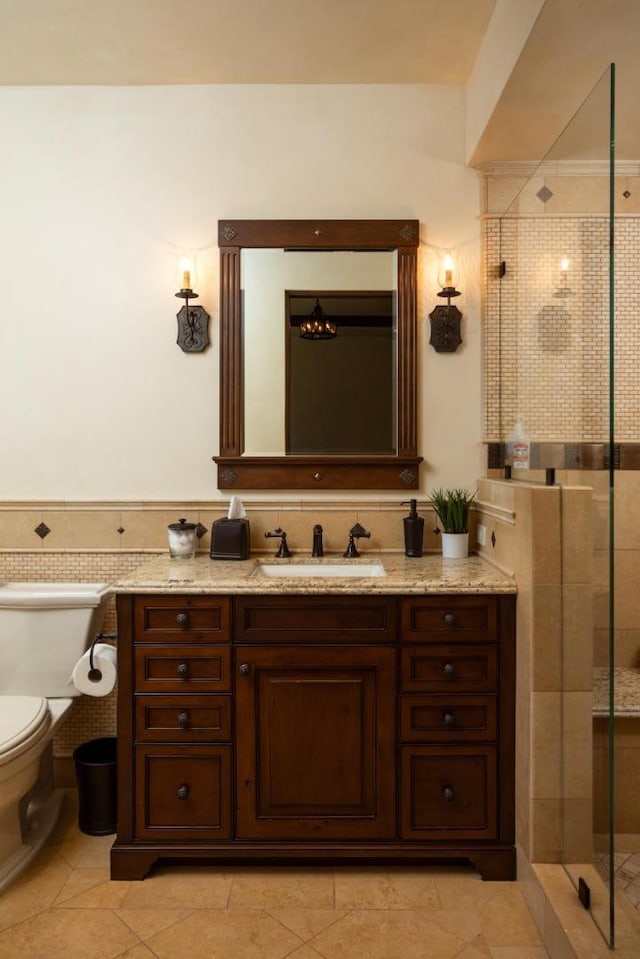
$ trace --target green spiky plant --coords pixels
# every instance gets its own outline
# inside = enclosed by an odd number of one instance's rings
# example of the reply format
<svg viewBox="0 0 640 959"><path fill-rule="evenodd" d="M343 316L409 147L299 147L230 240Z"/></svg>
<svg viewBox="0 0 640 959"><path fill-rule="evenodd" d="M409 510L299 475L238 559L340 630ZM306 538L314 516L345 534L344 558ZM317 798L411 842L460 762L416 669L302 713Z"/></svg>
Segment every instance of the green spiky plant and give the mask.
<svg viewBox="0 0 640 959"><path fill-rule="evenodd" d="M442 527L442 531L446 533L468 533L468 519L470 506L478 491L472 493L465 489L460 488L452 489L440 489L433 491L429 500L437 516Z"/></svg>

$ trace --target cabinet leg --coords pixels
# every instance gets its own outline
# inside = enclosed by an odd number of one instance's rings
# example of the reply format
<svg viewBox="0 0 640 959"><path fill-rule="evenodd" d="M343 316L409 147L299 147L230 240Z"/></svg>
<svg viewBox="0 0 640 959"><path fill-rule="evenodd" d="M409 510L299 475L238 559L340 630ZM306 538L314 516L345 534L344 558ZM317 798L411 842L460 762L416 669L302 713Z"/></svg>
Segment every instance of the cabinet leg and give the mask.
<svg viewBox="0 0 640 959"><path fill-rule="evenodd" d="M505 850L491 850L475 852L469 856L484 881L511 881L517 879L517 866L515 849L507 849Z"/></svg>
<svg viewBox="0 0 640 959"><path fill-rule="evenodd" d="M132 881L144 879L158 858L157 851L123 848L113 846L110 859L111 865L111 880Z"/></svg>

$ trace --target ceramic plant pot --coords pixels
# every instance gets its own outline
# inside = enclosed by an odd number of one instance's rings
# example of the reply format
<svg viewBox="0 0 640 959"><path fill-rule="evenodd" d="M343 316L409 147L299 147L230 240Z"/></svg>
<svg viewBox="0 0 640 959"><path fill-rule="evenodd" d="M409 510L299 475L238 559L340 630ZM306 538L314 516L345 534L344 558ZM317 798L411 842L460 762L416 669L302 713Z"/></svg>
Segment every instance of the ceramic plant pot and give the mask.
<svg viewBox="0 0 640 959"><path fill-rule="evenodd" d="M451 533L441 532L442 546L442 557L448 559L459 559L468 557L468 546L469 536L468 532L464 533Z"/></svg>

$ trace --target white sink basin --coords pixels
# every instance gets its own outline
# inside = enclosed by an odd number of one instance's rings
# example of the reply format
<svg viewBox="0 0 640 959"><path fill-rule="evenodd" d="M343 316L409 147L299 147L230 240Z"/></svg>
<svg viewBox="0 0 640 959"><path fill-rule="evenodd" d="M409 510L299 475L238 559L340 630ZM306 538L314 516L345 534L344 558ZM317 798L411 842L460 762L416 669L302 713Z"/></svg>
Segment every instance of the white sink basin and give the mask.
<svg viewBox="0 0 640 959"><path fill-rule="evenodd" d="M338 563L324 563L260 564L257 568L257 573L271 578L362 578L383 577L385 573L384 567L379 563L373 563L367 564L346 562Z"/></svg>

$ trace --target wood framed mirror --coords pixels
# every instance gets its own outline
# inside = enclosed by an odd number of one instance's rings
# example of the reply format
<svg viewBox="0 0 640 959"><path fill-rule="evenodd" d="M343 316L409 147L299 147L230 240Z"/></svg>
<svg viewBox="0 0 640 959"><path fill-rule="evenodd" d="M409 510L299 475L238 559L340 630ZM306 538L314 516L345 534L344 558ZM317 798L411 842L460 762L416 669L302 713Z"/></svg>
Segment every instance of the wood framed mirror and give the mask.
<svg viewBox="0 0 640 959"><path fill-rule="evenodd" d="M218 469L218 488L225 490L262 490L418 489L420 458L417 454L416 327L418 220L223 220L218 222L218 242L220 249L220 454L214 458ZM245 416L250 405L254 377L247 371L245 313L248 292L242 288L242 254L260 250L295 252L298 257L319 252L343 252L392 253L395 311L393 337L393 358L394 382L392 415L395 435L394 452L291 455L282 450L257 453L245 447L246 427ZM282 352L282 369L264 359L267 379L254 387L259 391L259 403L266 407L279 390L280 378L284 381L285 354L276 343L276 353ZM288 414L276 404L266 415L284 430ZM284 343L288 289L280 290L282 339ZM366 378L367 368L354 370L354 376ZM322 296L322 285L308 292Z"/></svg>

